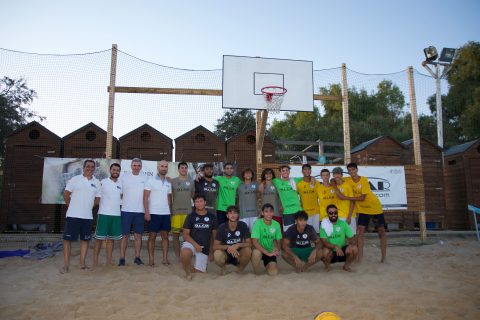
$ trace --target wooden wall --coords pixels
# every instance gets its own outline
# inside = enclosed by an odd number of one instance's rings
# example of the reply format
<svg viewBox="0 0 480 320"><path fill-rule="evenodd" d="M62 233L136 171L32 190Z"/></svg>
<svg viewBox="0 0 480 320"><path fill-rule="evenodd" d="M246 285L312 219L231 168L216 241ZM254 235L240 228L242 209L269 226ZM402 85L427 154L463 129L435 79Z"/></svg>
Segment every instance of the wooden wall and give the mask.
<svg viewBox="0 0 480 320"><path fill-rule="evenodd" d="M173 150L172 141L173 140L150 126L146 124L128 133L120 138L120 146L119 159L130 159L138 157L144 160L149 160L156 161L163 160L172 161L173 157L172 148Z"/></svg>
<svg viewBox="0 0 480 320"><path fill-rule="evenodd" d="M186 133L175 139L175 157L176 161L197 162L224 162L226 158L225 151L225 141L213 133L202 126L199 126L194 129Z"/></svg>

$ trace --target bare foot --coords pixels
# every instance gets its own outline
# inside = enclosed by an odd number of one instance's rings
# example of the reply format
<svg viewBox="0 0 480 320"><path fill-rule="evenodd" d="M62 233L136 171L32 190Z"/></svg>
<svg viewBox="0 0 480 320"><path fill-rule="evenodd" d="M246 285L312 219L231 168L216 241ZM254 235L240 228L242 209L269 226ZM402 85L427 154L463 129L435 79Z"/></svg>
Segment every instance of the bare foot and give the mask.
<svg viewBox="0 0 480 320"><path fill-rule="evenodd" d="M149 263L148 265L153 268L154 266L155 268L155 264L153 263Z"/></svg>
<svg viewBox="0 0 480 320"><path fill-rule="evenodd" d="M381 259L381 263L385 263L386 259L386 257L382 257Z"/></svg>
<svg viewBox="0 0 480 320"><path fill-rule="evenodd" d="M91 268L86 265L83 266L80 266L80 269L85 270L87 270Z"/></svg>
<svg viewBox="0 0 480 320"><path fill-rule="evenodd" d="M60 274L65 274L69 272L69 267L63 266L65 267L63 267L59 270Z"/></svg>
<svg viewBox="0 0 480 320"><path fill-rule="evenodd" d="M222 276L225 274L225 267L221 267L219 271L219 275Z"/></svg>
<svg viewBox="0 0 480 320"><path fill-rule="evenodd" d="M343 270L348 272L352 272L353 270L349 267L344 266L343 269Z"/></svg>
<svg viewBox="0 0 480 320"><path fill-rule="evenodd" d="M162 264L165 265L170 265L171 264L169 260L167 259L166 259L162 261Z"/></svg>
<svg viewBox="0 0 480 320"><path fill-rule="evenodd" d="M191 281L192 281L193 277L191 274L187 274L189 275L186 275L186 280Z"/></svg>

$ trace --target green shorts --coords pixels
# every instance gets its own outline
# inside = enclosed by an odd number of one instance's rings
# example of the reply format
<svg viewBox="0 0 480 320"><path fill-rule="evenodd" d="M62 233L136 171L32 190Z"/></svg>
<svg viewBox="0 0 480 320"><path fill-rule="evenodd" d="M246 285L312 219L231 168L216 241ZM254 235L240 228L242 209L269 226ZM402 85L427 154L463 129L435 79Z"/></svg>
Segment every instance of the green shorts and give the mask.
<svg viewBox="0 0 480 320"><path fill-rule="evenodd" d="M307 262L310 255L314 248L315 247L309 247L305 248L291 248L292 252L296 255L302 260L306 262Z"/></svg>
<svg viewBox="0 0 480 320"><path fill-rule="evenodd" d="M108 215L98 214L95 235L95 239L104 240L110 239L115 240L119 240L122 238L121 223L121 216L112 216Z"/></svg>

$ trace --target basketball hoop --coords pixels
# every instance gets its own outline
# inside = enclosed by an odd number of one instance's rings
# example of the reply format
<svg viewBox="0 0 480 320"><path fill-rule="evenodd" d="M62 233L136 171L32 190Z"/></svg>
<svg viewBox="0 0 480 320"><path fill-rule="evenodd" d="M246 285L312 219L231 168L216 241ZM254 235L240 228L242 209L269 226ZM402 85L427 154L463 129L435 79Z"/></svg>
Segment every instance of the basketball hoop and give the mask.
<svg viewBox="0 0 480 320"><path fill-rule="evenodd" d="M287 89L283 87L277 86L268 86L261 89L263 96L264 94L265 102L265 109L273 113L279 113L281 109L282 101L283 103L284 96L287 91Z"/></svg>

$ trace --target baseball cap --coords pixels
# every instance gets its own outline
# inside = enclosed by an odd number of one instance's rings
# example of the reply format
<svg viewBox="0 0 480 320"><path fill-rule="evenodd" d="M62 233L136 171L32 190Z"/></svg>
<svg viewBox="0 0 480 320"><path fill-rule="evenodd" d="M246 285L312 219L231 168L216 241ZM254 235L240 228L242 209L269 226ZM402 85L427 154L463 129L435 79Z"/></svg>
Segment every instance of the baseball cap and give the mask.
<svg viewBox="0 0 480 320"><path fill-rule="evenodd" d="M333 174L343 174L343 169L340 167L335 167L332 171Z"/></svg>

